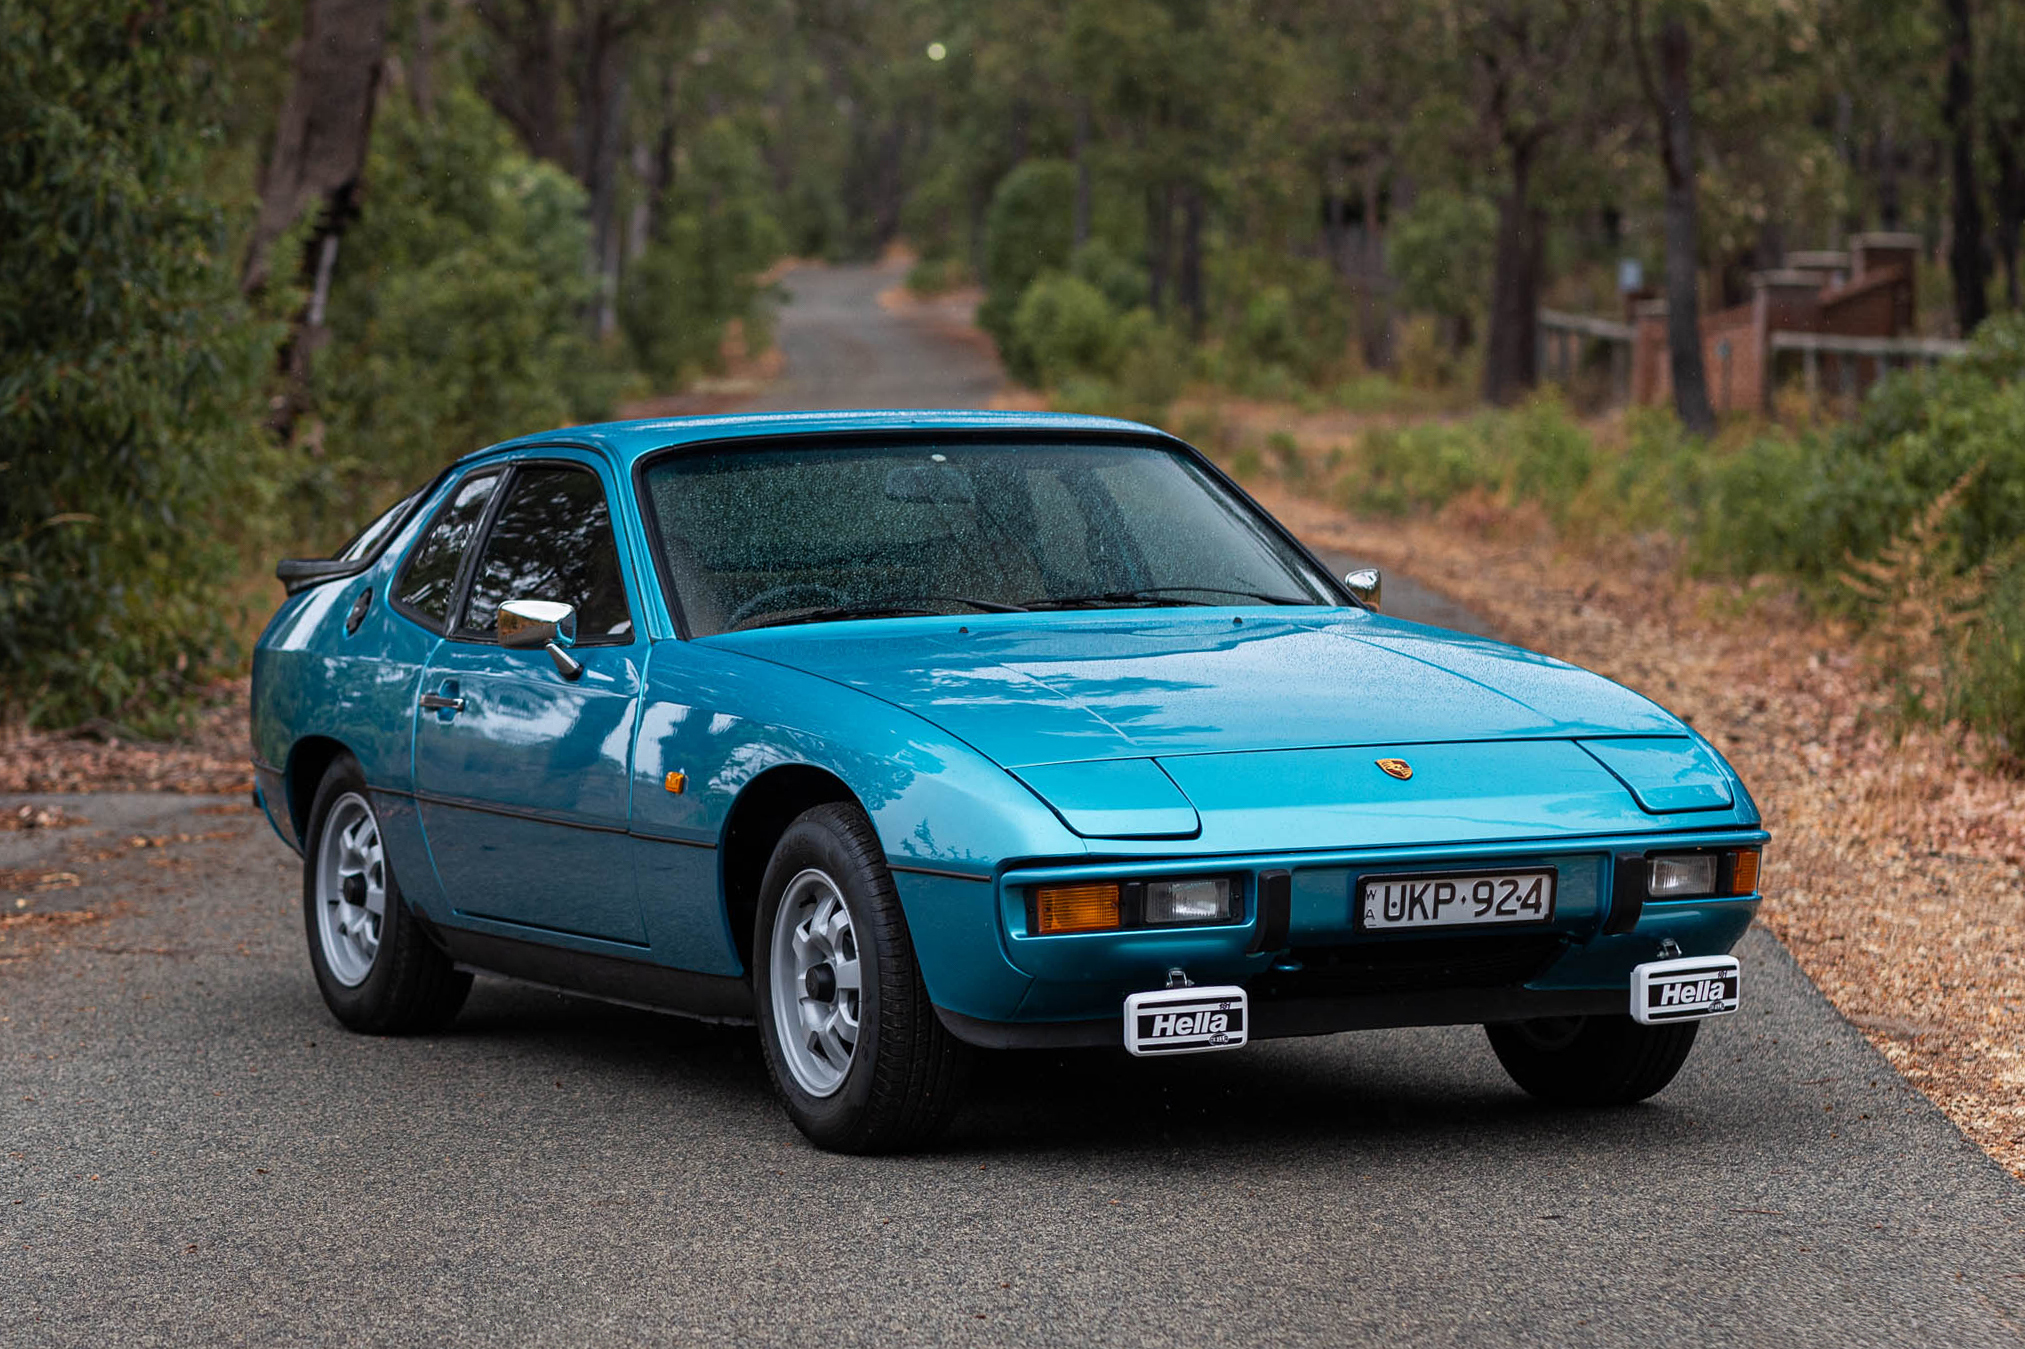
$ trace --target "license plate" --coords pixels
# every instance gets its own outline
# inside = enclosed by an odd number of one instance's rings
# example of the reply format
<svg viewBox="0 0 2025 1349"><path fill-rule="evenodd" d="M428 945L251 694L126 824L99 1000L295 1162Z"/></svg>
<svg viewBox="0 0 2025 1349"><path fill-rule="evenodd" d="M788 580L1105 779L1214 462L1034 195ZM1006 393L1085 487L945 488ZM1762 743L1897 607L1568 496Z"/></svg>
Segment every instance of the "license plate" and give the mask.
<svg viewBox="0 0 2025 1349"><path fill-rule="evenodd" d="M1374 930L1545 923L1551 920L1554 911L1556 872L1551 869L1364 877L1360 883L1361 929Z"/></svg>
<svg viewBox="0 0 2025 1349"><path fill-rule="evenodd" d="M1248 1042L1248 1003L1245 989L1233 985L1159 990L1129 995L1125 1001L1123 1023L1125 1049L1135 1056L1150 1056L1235 1049Z"/></svg>
<svg viewBox="0 0 2025 1349"><path fill-rule="evenodd" d="M1634 1019L1647 1025L1735 1013L1740 1004L1740 967L1737 958L1727 956L1671 959L1638 965L1632 971L1630 1010Z"/></svg>

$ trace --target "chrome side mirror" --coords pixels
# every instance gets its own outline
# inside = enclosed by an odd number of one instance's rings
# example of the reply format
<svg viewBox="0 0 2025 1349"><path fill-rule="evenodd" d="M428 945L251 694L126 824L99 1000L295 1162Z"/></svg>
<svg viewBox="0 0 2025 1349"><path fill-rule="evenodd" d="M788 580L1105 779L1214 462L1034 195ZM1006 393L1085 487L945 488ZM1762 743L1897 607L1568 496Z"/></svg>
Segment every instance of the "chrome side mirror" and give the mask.
<svg viewBox="0 0 2025 1349"><path fill-rule="evenodd" d="M575 644L577 617L573 606L560 602L514 598L500 605L495 622L499 644L506 649L546 649L564 679L575 680L584 672L582 664L567 654L567 648Z"/></svg>
<svg viewBox="0 0 2025 1349"><path fill-rule="evenodd" d="M1362 568L1348 573L1343 579L1351 594L1373 611L1381 609L1382 585L1382 572L1377 568Z"/></svg>

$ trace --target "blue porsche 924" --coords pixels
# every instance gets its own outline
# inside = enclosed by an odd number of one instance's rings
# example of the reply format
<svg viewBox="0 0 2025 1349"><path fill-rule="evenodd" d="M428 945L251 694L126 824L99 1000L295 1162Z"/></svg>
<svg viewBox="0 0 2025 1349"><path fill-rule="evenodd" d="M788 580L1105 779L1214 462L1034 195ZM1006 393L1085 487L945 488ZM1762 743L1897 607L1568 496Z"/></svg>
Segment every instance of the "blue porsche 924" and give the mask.
<svg viewBox="0 0 2025 1349"><path fill-rule="evenodd" d="M871 412L640 421L543 433L468 455L374 522L334 559L282 563L289 595L257 645L252 718L259 798L276 831L302 855L306 942L320 992L341 1023L368 1034L426 1030L453 1018L479 970L622 1003L756 1026L790 1118L820 1146L863 1152L919 1143L950 1118L978 1049L1111 1045L1145 1056L1236 1049L1255 1039L1404 1025L1478 1023L1517 1084L1546 1100L1603 1105L1645 1099L1676 1076L1704 1019L1738 1007L1738 963L1727 954L1753 918L1764 829L1743 783L1704 738L1647 699L1570 665L1499 643L1380 616L1376 572L1339 580L1199 453L1157 429L1106 419L1024 414Z"/></svg>

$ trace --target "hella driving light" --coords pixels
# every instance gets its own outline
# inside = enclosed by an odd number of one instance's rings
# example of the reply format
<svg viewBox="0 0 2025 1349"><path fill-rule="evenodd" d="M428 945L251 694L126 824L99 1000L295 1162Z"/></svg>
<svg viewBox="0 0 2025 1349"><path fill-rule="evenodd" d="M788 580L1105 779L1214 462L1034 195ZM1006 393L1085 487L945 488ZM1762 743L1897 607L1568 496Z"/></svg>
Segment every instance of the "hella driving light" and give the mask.
<svg viewBox="0 0 2025 1349"><path fill-rule="evenodd" d="M1711 853L1657 855L1649 859L1648 896L1654 899L1684 898L1714 895L1716 889L1718 854Z"/></svg>
<svg viewBox="0 0 2025 1349"><path fill-rule="evenodd" d="M1143 920L1147 925L1183 924L1225 922L1233 920L1231 881L1226 878L1149 881L1145 886Z"/></svg>

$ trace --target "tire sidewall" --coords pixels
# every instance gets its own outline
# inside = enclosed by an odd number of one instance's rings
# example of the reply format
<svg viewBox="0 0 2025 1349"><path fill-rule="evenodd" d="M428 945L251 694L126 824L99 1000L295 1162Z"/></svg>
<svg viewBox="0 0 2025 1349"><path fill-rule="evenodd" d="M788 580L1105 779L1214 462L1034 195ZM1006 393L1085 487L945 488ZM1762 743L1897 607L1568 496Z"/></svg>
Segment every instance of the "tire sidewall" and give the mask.
<svg viewBox="0 0 2025 1349"><path fill-rule="evenodd" d="M869 1110L883 1038L884 978L894 956L884 945L876 910L892 884L884 876L868 876L837 833L821 820L804 818L791 825L778 844L762 880L753 941L753 984L762 1051L770 1075L796 1124L818 1141L843 1143ZM793 877L810 868L822 870L834 881L851 919L861 970L860 1035L843 1081L835 1092L818 1098L800 1085L783 1058L773 1000L772 946L782 894Z"/></svg>
<svg viewBox="0 0 2025 1349"><path fill-rule="evenodd" d="M382 847L386 878L386 902L379 946L367 977L357 985L347 986L335 977L327 962L319 932L317 877L325 824L334 804L347 792L358 794L372 812L375 828L383 828L357 761L343 754L328 768L314 796L304 836L302 910L312 969L325 1002L340 1021L355 1029L367 1028L378 1021L394 998L399 944L412 938L406 908L390 858L385 857L383 834Z"/></svg>

